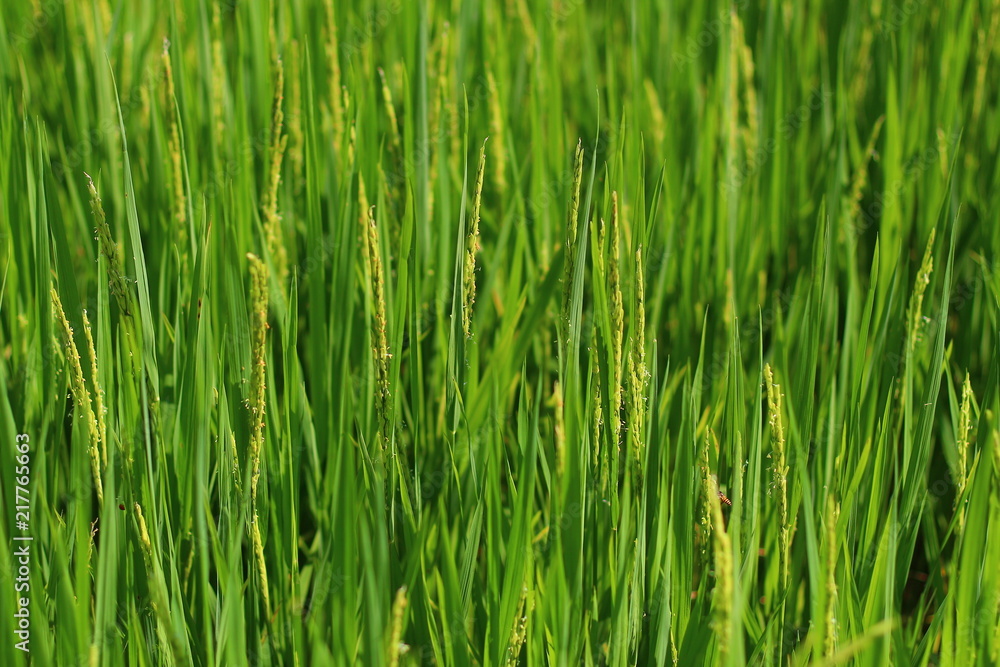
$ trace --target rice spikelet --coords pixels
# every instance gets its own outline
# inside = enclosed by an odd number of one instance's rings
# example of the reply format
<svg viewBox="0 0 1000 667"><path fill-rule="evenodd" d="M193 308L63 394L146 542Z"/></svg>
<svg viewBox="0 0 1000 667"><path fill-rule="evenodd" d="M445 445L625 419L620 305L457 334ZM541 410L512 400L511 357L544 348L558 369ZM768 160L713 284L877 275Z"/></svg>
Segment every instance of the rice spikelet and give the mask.
<svg viewBox="0 0 1000 667"><path fill-rule="evenodd" d="M333 0L324 0L327 33L326 48L327 64L329 72L329 104L331 112L332 139L335 152L339 157L344 135L344 109L341 96L342 90L336 18L334 12Z"/></svg>
<svg viewBox="0 0 1000 667"><path fill-rule="evenodd" d="M972 428L972 414L971 405L973 397L969 373L967 372L963 385L958 431L956 437L958 472L956 481L955 508L959 510L959 503L967 485L969 472L969 457L970 435ZM959 526L964 528L964 511L960 511Z"/></svg>
<svg viewBox="0 0 1000 667"><path fill-rule="evenodd" d="M644 331L645 323L644 285L642 255L641 248L636 251L635 282L636 295L635 318L631 343L631 353L628 360L630 394L629 407L629 430L632 451L638 479L642 478L641 466L644 450L643 433L644 429L646 376Z"/></svg>
<svg viewBox="0 0 1000 667"><path fill-rule="evenodd" d="M505 667L516 667L520 653L526 639L526 628L528 620L528 613L526 612L527 600L527 588L525 585L522 590L515 616L514 625L511 631L511 636L509 641L505 663Z"/></svg>
<svg viewBox="0 0 1000 667"><path fill-rule="evenodd" d="M646 78L644 81L644 87L651 116L652 116L652 128L655 145L657 150L663 150L666 140L666 119L654 85L650 79Z"/></svg>
<svg viewBox="0 0 1000 667"><path fill-rule="evenodd" d="M429 65L428 80L429 89L428 100L428 115L429 151L433 150L434 140L442 114L444 87L442 78L445 70L445 60L449 35L449 22L445 20L441 28L436 32L430 44L427 60ZM434 160L430 158L429 162L433 164Z"/></svg>
<svg viewBox="0 0 1000 667"><path fill-rule="evenodd" d="M916 346L918 340L922 316L922 302L925 291L930 281L930 275L933 269L933 258L932 253L935 239L936 229L932 229L926 246L925 253L916 278L907 313L907 361L909 365L909 358Z"/></svg>
<svg viewBox="0 0 1000 667"><path fill-rule="evenodd" d="M106 259L108 264L109 288L123 314L127 317L131 317L132 313L131 293L127 280L124 275L123 264L118 252L118 248L111 235L101 200L91 177L85 173L88 179L88 188L90 195L91 208L95 218L97 237L101 253Z"/></svg>
<svg viewBox="0 0 1000 667"><path fill-rule="evenodd" d="M940 126L936 128L937 148L937 152L939 160L939 169L942 178L946 178L948 173L949 157L948 142L947 135Z"/></svg>
<svg viewBox="0 0 1000 667"><path fill-rule="evenodd" d="M461 133L462 121L459 102L462 98L460 90L456 63L460 39L451 39L446 45L448 50L443 56L443 65L442 69L444 105L448 132L448 151L445 156L449 161L448 165L452 173L457 175L459 171L459 156L464 155L462 144L463 139Z"/></svg>
<svg viewBox="0 0 1000 667"><path fill-rule="evenodd" d="M786 445L781 410L781 399L780 386L774 382L773 372L769 364L765 364L764 373L766 382L772 445L772 487L778 494L778 511L780 524L779 539L779 557L780 589L784 590L787 584L788 574L788 559L789 533L787 499L787 479L788 467L786 461Z"/></svg>
<svg viewBox="0 0 1000 667"><path fill-rule="evenodd" d="M434 199L439 173L439 142L445 138L446 128L441 124L449 122L445 114L448 95L448 72L450 36L450 25L446 20L433 46L434 57L431 61L434 67L429 80L433 85L429 109L427 149L429 166L427 200L428 219L433 219Z"/></svg>
<svg viewBox="0 0 1000 667"><path fill-rule="evenodd" d="M134 77L133 72L135 68L135 40L133 32L128 32L122 35L121 78L120 85L122 91L129 91L129 95L134 94L133 81Z"/></svg>
<svg viewBox="0 0 1000 667"><path fill-rule="evenodd" d="M981 22L977 29L977 43L975 81L972 110L972 126L978 125L983 106L986 77L991 52L996 44L997 33L1000 26L1000 0L993 0L992 5L988 12L990 23L988 28Z"/></svg>
<svg viewBox="0 0 1000 667"><path fill-rule="evenodd" d="M362 252L367 263L368 259L367 229L370 210L371 206L367 195L365 183L363 175L359 173L358 178L358 191L359 219L362 235Z"/></svg>
<svg viewBox="0 0 1000 667"><path fill-rule="evenodd" d="M493 163L494 183L499 195L503 195L507 188L506 171L506 161L504 131L504 121L500 101L500 97L497 85L492 69L487 68L487 80L489 99L489 113L490 117L489 124L491 134L496 137L496 148L494 152Z"/></svg>
<svg viewBox="0 0 1000 667"><path fill-rule="evenodd" d="M756 154L759 134L759 125L757 113L757 102L756 89L754 81L754 65L752 51L746 42L744 28L738 13L735 9L732 13L733 21L733 47L736 52L742 82L744 112L746 119L746 125L742 133L747 164L752 163Z"/></svg>
<svg viewBox="0 0 1000 667"><path fill-rule="evenodd" d="M592 334L590 350L592 369L593 398L592 419L592 470L597 471L600 464L600 442L603 419L602 408L602 399L600 373L600 364L598 350L598 328L596 322L592 329ZM605 488L602 481L601 489Z"/></svg>
<svg viewBox="0 0 1000 667"><path fill-rule="evenodd" d="M518 15L521 20L525 35L524 44L524 53L528 62L533 62L538 43L538 35L531 18L531 12L526 4L525 0L515 0L517 7Z"/></svg>
<svg viewBox="0 0 1000 667"><path fill-rule="evenodd" d="M635 255L635 278L636 300L634 335L638 342L633 348L633 353L636 357L637 367L641 377L645 380L645 325L645 305L644 266L642 258L642 250L640 246Z"/></svg>
<svg viewBox="0 0 1000 667"><path fill-rule="evenodd" d="M725 94L725 101L719 109L720 119L720 125L723 129L722 133L725 139L725 162L727 171L735 169L738 159L737 152L739 141L739 50L736 45L735 40L736 30L730 30L730 39L726 50L727 69L724 86ZM730 7L730 24L735 24L737 20L735 7Z"/></svg>
<svg viewBox="0 0 1000 667"><path fill-rule="evenodd" d="M230 454L232 461L232 471L234 482L239 490L242 488L242 476L239 461L239 453L238 453L236 440L234 432L230 431L229 446L230 444Z"/></svg>
<svg viewBox="0 0 1000 667"><path fill-rule="evenodd" d="M471 338L471 329L474 303L476 294L475 272L476 268L476 255L480 249L479 238L479 228L481 203L485 166L485 156L486 140L481 147L474 194L472 212L470 218L466 244L466 252L464 270L464 292L463 327L466 338Z"/></svg>
<svg viewBox="0 0 1000 667"><path fill-rule="evenodd" d="M292 171L293 188L296 194L301 193L304 183L304 136L302 122L301 61L300 46L298 40L292 39L291 44L291 59L289 76L290 90L290 107L288 117L288 157Z"/></svg>
<svg viewBox="0 0 1000 667"><path fill-rule="evenodd" d="M220 146L225 146L225 126L224 117L225 95L225 64L222 43L221 11L220 9L221 3L213 3L211 32L212 36L212 113L216 140Z"/></svg>
<svg viewBox="0 0 1000 667"><path fill-rule="evenodd" d="M569 215L567 219L564 266L564 284L561 323L562 342L568 345L570 330L570 310L572 297L573 277L575 272L577 236L583 164L583 153L582 140L579 140L575 153L573 177Z"/></svg>
<svg viewBox="0 0 1000 667"><path fill-rule="evenodd" d="M381 90L389 122L391 143L393 149L398 155L402 152L401 139L398 121L391 93L384 70L380 67L378 71L381 81Z"/></svg>
<svg viewBox="0 0 1000 667"><path fill-rule="evenodd" d="M288 135L282 135L284 114L282 109L284 90L284 72L282 60L279 56L274 62L275 86L270 141L270 156L266 186L262 206L264 232L272 264L280 282L284 284L288 277L287 258L277 200L281 175L282 161L287 143Z"/></svg>
<svg viewBox="0 0 1000 667"><path fill-rule="evenodd" d="M355 166L355 161L356 155L355 151L356 141L356 123L352 121L349 132L348 153L347 161L352 170Z"/></svg>
<svg viewBox="0 0 1000 667"><path fill-rule="evenodd" d="M70 387L79 415L85 421L90 441L89 450L92 474L99 504L103 505L103 487L102 483L99 448L100 444L100 428L94 414L90 394L86 386L81 364L81 359L73 336L73 332L66 316L59 296L54 287L50 287L50 293L53 310L67 354L67 358L70 368Z"/></svg>
<svg viewBox="0 0 1000 667"><path fill-rule="evenodd" d="M140 544L144 557L151 560L153 556L152 546L144 516L140 505L137 501L134 505L139 529Z"/></svg>
<svg viewBox="0 0 1000 667"><path fill-rule="evenodd" d="M252 360L249 407L251 418L251 440L249 453L251 481L251 505L252 517L250 527L251 537L260 583L261 592L267 617L272 617L265 560L257 513L257 495L261 466L260 462L264 444L266 381L266 341L268 305L268 273L266 265L255 255L247 253L251 277L250 303L251 307L250 327Z"/></svg>
<svg viewBox="0 0 1000 667"><path fill-rule="evenodd" d="M699 523L706 541L702 542L702 549L707 548L707 540L710 536L713 528L713 519L712 498L717 494L717 485L710 471L710 453L711 439L714 435L710 427L706 433L702 446L699 450L697 464L700 475L702 490L702 506Z"/></svg>
<svg viewBox="0 0 1000 667"><path fill-rule="evenodd" d="M91 373L94 386L94 407L98 429L98 440L100 446L102 469L107 467L107 432L105 414L106 410L104 404L104 393L99 381L99 377L96 352L91 326L86 309L82 309L82 318L85 338L91 363Z"/></svg>
<svg viewBox="0 0 1000 667"><path fill-rule="evenodd" d="M870 17L867 21L862 21L862 28L853 69L853 77L850 87L850 97L852 105L859 107L864 103L863 98L871 82L870 71L871 50L874 42L874 27L880 25L881 10L882 0L874 0L869 7Z"/></svg>
<svg viewBox="0 0 1000 667"><path fill-rule="evenodd" d="M624 307L621 287L620 226L617 191L613 191L611 224L608 233L610 237L610 257L608 265L608 289L611 301L612 356L611 381L612 398L611 403L612 436L615 447L620 451L621 443L621 413L623 401L623 353Z"/></svg>
<svg viewBox="0 0 1000 667"><path fill-rule="evenodd" d="M263 548L262 539L259 528L259 521L255 511L251 524L251 539L255 557L255 561L260 581L260 590L264 605L266 615L269 620L272 615L272 611L269 593L269 588L266 564Z"/></svg>
<svg viewBox="0 0 1000 667"><path fill-rule="evenodd" d="M187 230L186 197L184 189L184 180L180 131L180 120L178 116L176 94L169 51L170 41L165 38L161 55L166 89L166 101L168 132L168 147L170 160L171 180L173 195L173 216L177 231L176 240L182 259L187 256L188 236Z"/></svg>
<svg viewBox="0 0 1000 667"><path fill-rule="evenodd" d="M169 640L175 659L184 654L172 629L169 601L166 588L161 569L150 538L145 518L140 504L136 501L133 506L138 524L139 541L147 574L151 605L156 615L160 630Z"/></svg>
<svg viewBox="0 0 1000 667"><path fill-rule="evenodd" d="M709 500L711 508L713 528L713 550L716 581L712 599L713 615L712 625L717 638L719 657L718 664L728 664L733 610L734 573L731 540L726 531L725 522L721 507L721 501L717 493L710 493Z"/></svg>
<svg viewBox="0 0 1000 667"><path fill-rule="evenodd" d="M836 572L839 550L839 543L837 539L836 528L839 517L840 507L834 498L833 493L829 493L827 497L825 518L826 536L826 573L827 571L824 657L831 658L836 650L836 605L837 593Z"/></svg>
<svg viewBox="0 0 1000 667"><path fill-rule="evenodd" d="M554 407L555 419L554 435L556 455L556 463L557 477L561 478L565 470L566 452L566 444L564 404L562 389L558 380L555 380L553 388L552 403Z"/></svg>
<svg viewBox="0 0 1000 667"><path fill-rule="evenodd" d="M398 667L400 656L408 652L409 647L402 642L402 629L405 610L408 604L407 597L407 588L404 584L397 592L392 607L392 622L388 650L388 663L390 667Z"/></svg>
<svg viewBox="0 0 1000 667"><path fill-rule="evenodd" d="M251 278L251 289L250 293L251 315L250 322L252 366L251 373L249 407L251 418L250 467L251 473L251 501L256 503L260 469L260 461L264 443L264 425L266 386L266 342L268 303L268 275L266 265L255 255L248 253Z"/></svg>
<svg viewBox="0 0 1000 667"><path fill-rule="evenodd" d="M851 220L857 221L861 210L861 202L864 188L867 183L867 176L868 166L874 153L874 148L886 116L882 115L877 119L870 135L869 140L864 150L862 161L853 177L849 201Z"/></svg>
<svg viewBox="0 0 1000 667"><path fill-rule="evenodd" d="M375 373L375 407L379 425L380 448L384 456L391 438L389 370L390 355L387 337L386 303L384 289L384 279L378 232L374 213L375 207L371 206L368 210L367 241L368 269L372 295L373 314L372 329L372 349Z"/></svg>

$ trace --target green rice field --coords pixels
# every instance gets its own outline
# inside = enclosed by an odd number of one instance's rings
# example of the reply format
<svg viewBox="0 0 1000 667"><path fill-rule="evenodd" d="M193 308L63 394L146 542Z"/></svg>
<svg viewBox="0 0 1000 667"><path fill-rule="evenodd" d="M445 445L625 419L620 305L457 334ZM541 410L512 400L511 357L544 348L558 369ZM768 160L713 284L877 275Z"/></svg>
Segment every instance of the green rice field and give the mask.
<svg viewBox="0 0 1000 667"><path fill-rule="evenodd" d="M20 0L0 4L0 666L304 666L999 665L1000 649L1000 0L693 0Z"/></svg>

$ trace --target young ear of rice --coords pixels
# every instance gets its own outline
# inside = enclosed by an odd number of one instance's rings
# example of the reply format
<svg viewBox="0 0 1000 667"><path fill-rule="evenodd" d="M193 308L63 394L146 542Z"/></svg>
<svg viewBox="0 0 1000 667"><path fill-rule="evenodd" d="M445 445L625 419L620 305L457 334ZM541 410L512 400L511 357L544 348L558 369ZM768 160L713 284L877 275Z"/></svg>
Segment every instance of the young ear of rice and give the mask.
<svg viewBox="0 0 1000 667"><path fill-rule="evenodd" d="M504 663L504 667L516 667L519 663L519 658L524 644L527 638L527 630L529 611L531 610L526 610L527 594L526 586L522 591L518 604L506 654L506 659Z"/></svg>
<svg viewBox="0 0 1000 667"><path fill-rule="evenodd" d="M641 247L635 252L635 302L633 336L631 343L631 354L628 361L630 397L629 414L629 431L634 463L636 467L636 479L640 481L640 490L643 476L642 463L644 455L645 403L645 394L647 378L647 371L645 359L645 283Z"/></svg>
<svg viewBox="0 0 1000 667"><path fill-rule="evenodd" d="M560 338L563 345L568 345L570 338L570 310L572 298L572 285L575 272L577 237L583 169L583 159L584 153L581 139L577 145L574 160L570 207L566 225L565 236L563 287L563 295L560 322Z"/></svg>
<svg viewBox="0 0 1000 667"><path fill-rule="evenodd" d="M392 149L396 155L400 155L402 150L402 143L397 116L391 90L384 70L380 67L378 71L381 82L381 91L383 100L386 110L390 131L389 135Z"/></svg>
<svg viewBox="0 0 1000 667"><path fill-rule="evenodd" d="M486 142L484 141L480 154L473 200L473 204L468 226L464 269L463 273L464 281L463 327L466 338L471 338L472 331L473 305L475 301L476 291L475 273L476 269L476 256L480 249L479 236L479 226L486 157Z"/></svg>
<svg viewBox="0 0 1000 667"><path fill-rule="evenodd" d="M922 321L922 307L925 291L930 282L930 276L933 269L933 251L936 229L932 229L926 246L922 261L917 273L907 312L907 362L908 368L912 363L911 357L919 338Z"/></svg>
<svg viewBox="0 0 1000 667"><path fill-rule="evenodd" d="M180 120L177 108L177 101L168 40L164 39L161 59L164 70L165 90L165 101L167 110L168 146L170 163L171 187L173 194L173 216L176 229L176 240L182 261L182 274L186 265L188 241L188 232L187 205L184 180Z"/></svg>
<svg viewBox="0 0 1000 667"><path fill-rule="evenodd" d="M495 185L497 194L502 197L507 190L505 134L505 126L499 91L493 69L489 68L487 72L487 86L489 98L489 108L490 120L489 125L491 134L495 139L495 149L492 161L494 166L493 173L493 181Z"/></svg>
<svg viewBox="0 0 1000 667"><path fill-rule="evenodd" d="M962 395L960 409L958 430L956 436L957 464L955 504L955 508L959 515L959 529L964 528L964 509L959 506L968 483L969 471L969 460L970 434L972 430L972 412L971 405L974 398L968 371L962 386Z"/></svg>
<svg viewBox="0 0 1000 667"><path fill-rule="evenodd" d="M611 422L612 442L616 449L621 449L621 413L624 398L623 381L623 338L625 325L624 306L621 284L620 229L618 197L617 192L613 190L611 223L608 232L610 239L610 254L608 262L607 281L611 304L611 366L610 370L611 392L611 409L610 416Z"/></svg>
<svg viewBox="0 0 1000 667"><path fill-rule="evenodd" d="M345 110L342 98L342 89L340 59L340 46L338 41L337 24L334 7L334 0L324 0L324 10L326 22L325 49L327 59L328 79L327 85L328 89L332 139L335 154L339 157L345 134L344 120L345 116Z"/></svg>
<svg viewBox="0 0 1000 667"><path fill-rule="evenodd" d="M718 487L710 471L710 449L711 437L715 434L709 429L698 452L697 466L701 485L701 493L702 505L699 517L699 526L702 532L702 541L701 545L703 552L707 547L714 525L712 498L717 492Z"/></svg>
<svg viewBox="0 0 1000 667"><path fill-rule="evenodd" d="M782 413L782 396L779 385L775 383L772 369L768 363L764 370L766 384L772 447L772 490L777 496L779 531L779 578L781 590L787 586L788 572L788 552L790 537L788 514L787 487L788 466L786 460L786 444Z"/></svg>
<svg viewBox="0 0 1000 667"><path fill-rule="evenodd" d="M849 198L851 220L858 221L861 210L861 202L864 189L868 181L868 170L871 159L875 152L875 145L885 119L884 115L877 118L864 151L862 161L858 167L853 178Z"/></svg>
<svg viewBox="0 0 1000 667"><path fill-rule="evenodd" d="M837 567L840 548L840 542L838 538L837 528L840 512L840 505L836 502L833 493L828 493L824 516L826 551L826 594L824 656L831 659L836 651L837 641Z"/></svg>
<svg viewBox="0 0 1000 667"><path fill-rule="evenodd" d="M368 219L366 227L367 261L369 285L371 290L373 312L371 342L375 376L375 412L378 425L378 438L380 454L383 466L387 465L388 446L392 439L392 423L390 414L391 396L389 381L389 364L390 354L387 333L387 324L385 286L378 229L376 225L375 206L368 208Z"/></svg>
<svg viewBox="0 0 1000 667"><path fill-rule="evenodd" d="M305 139L303 127L303 108L301 80L302 76L302 48L298 40L293 39L291 43L291 54L289 72L289 99L288 126L288 159L292 176L292 191L296 197L300 197L305 185L304 180L305 160L304 149Z"/></svg>
<svg viewBox="0 0 1000 667"><path fill-rule="evenodd" d="M739 67L740 81L743 92L743 108L745 116L745 125L741 133L744 145L747 164L752 163L757 152L759 137L758 105L755 81L753 53L746 41L745 31L742 20L737 12L732 11L732 48L735 52ZM735 72L730 75L736 77Z"/></svg>
<svg viewBox="0 0 1000 667"><path fill-rule="evenodd" d="M249 406L251 438L249 452L251 479L251 501L256 504L262 451L264 446L264 426L266 386L266 343L268 307L268 271L263 261L256 256L248 253L247 258L249 262L251 279L250 299L251 351L250 390Z"/></svg>
<svg viewBox="0 0 1000 667"><path fill-rule="evenodd" d="M212 116L216 142L220 148L225 146L225 128L226 76L221 19L221 5L215 2L212 6L212 21L211 28L212 42L211 46L212 68Z"/></svg>
<svg viewBox="0 0 1000 667"><path fill-rule="evenodd" d="M91 326L86 309L82 309L81 313L85 338L87 343L88 354L91 364L91 375L94 386L94 408L98 429L98 439L100 446L102 470L107 467L107 428L105 415L104 392L100 384L97 357Z"/></svg>
<svg viewBox="0 0 1000 667"><path fill-rule="evenodd" d="M600 376L601 371L598 348L598 327L595 322L592 331L590 350L591 366L591 381L593 386L592 399L591 433L592 447L592 458L591 465L594 472L600 475L600 487L603 493L606 488L606 481L607 472L604 460L607 456L606 450L602 451L601 440L603 424L602 391Z"/></svg>
<svg viewBox="0 0 1000 667"><path fill-rule="evenodd" d="M70 371L70 386L78 411L78 415L84 422L90 442L89 451L93 481L99 504L103 506L103 491L101 457L100 451L102 429L94 412L90 393L87 387L81 364L81 358L73 335L73 331L66 317L60 297L55 288L51 286L50 291L52 307L65 349ZM92 368L96 368L96 354L93 349L91 336L88 330L87 336L92 362ZM95 387L99 394L99 387Z"/></svg>
<svg viewBox="0 0 1000 667"><path fill-rule="evenodd" d="M551 399L555 415L554 441L556 456L556 470L558 478L562 478L565 470L567 453L566 452L566 439L565 408L563 393L560 383L557 380L554 384Z"/></svg>
<svg viewBox="0 0 1000 667"><path fill-rule="evenodd" d="M288 135L283 133L284 70L282 60L279 55L275 60L274 66L275 90L273 99L268 170L262 209L264 231L271 262L281 285L286 285L288 276L288 260L281 220L278 210L278 196L283 157L287 146Z"/></svg>
<svg viewBox="0 0 1000 667"><path fill-rule="evenodd" d="M732 541L727 532L719 495L715 491L708 493L708 501L711 511L712 537L715 577L715 586L712 596L712 626L716 636L719 656L716 664L726 665L730 663L734 624L733 614L734 586L734 571L732 547Z"/></svg>
<svg viewBox="0 0 1000 667"><path fill-rule="evenodd" d="M190 651L186 641L182 642L181 637L174 628L169 597L159 555L152 542L142 508L137 501L133 506L138 529L138 538L147 575L151 605L157 621L157 633L162 645L169 647L174 664L190 664Z"/></svg>
<svg viewBox="0 0 1000 667"><path fill-rule="evenodd" d="M85 173L87 177L91 208L95 219L96 231L101 254L107 263L110 290L124 316L131 318L134 308L130 286L124 274L123 264L109 227L103 207L102 201L90 175Z"/></svg>
<svg viewBox="0 0 1000 667"><path fill-rule="evenodd" d="M248 253L247 258L250 266L251 282L250 296L251 360L250 397L249 401L251 440L249 450L249 460L251 485L250 504L250 523L251 541L259 578L259 586L267 619L272 615L266 564L257 508L259 479L261 474L261 462L264 446L266 379L266 340L268 308L268 272L265 263L255 255Z"/></svg>
<svg viewBox="0 0 1000 667"><path fill-rule="evenodd" d="M404 615L408 604L406 586L402 586L397 592L392 606L391 625L387 650L389 667L397 667L400 663L400 658L408 652L409 647L402 642L402 636Z"/></svg>
<svg viewBox="0 0 1000 667"><path fill-rule="evenodd" d="M780 384L775 383L772 368L768 363L764 368L767 395L769 423L771 429L772 459L772 480L770 490L777 495L777 514L778 580L777 595L780 596L779 627L783 633L789 583L789 567L791 533L788 514L788 468L786 456L786 447L785 432L782 411L782 396ZM784 649L783 645L779 650L783 660Z"/></svg>

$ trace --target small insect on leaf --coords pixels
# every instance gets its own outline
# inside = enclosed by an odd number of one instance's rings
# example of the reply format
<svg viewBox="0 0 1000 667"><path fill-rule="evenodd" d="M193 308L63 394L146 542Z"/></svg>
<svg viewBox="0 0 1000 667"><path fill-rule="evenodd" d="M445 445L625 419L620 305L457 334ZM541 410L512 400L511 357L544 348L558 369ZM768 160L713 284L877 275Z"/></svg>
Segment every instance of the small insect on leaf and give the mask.
<svg viewBox="0 0 1000 667"><path fill-rule="evenodd" d="M717 491L720 501L731 507L732 507L732 503L730 499L723 493L721 491Z"/></svg>

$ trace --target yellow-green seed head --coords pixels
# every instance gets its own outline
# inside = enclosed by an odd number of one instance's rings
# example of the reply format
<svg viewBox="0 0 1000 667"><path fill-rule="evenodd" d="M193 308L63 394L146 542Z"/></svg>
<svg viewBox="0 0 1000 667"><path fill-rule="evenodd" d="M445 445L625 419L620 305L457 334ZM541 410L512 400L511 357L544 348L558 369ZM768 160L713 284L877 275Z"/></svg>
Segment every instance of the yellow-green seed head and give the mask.
<svg viewBox="0 0 1000 667"><path fill-rule="evenodd" d="M250 326L252 359L249 406L251 421L251 440L249 453L251 464L251 497L255 502L260 472L260 461L264 443L264 426L266 383L266 341L268 306L268 274L266 265L256 256L248 253L251 278L250 302L251 308Z"/></svg>
<svg viewBox="0 0 1000 667"><path fill-rule="evenodd" d="M612 394L611 413L613 441L618 449L621 445L621 412L623 401L623 337L625 324L624 319L624 306L621 286L620 223L617 191L612 193L612 212L610 228L608 233L610 237L610 255L607 274L608 290L611 302L612 365L611 372Z"/></svg>
<svg viewBox="0 0 1000 667"><path fill-rule="evenodd" d="M92 475L99 503L103 505L103 489L100 458L101 427L94 413L91 396L87 387L81 364L81 358L73 336L73 331L65 314L58 292L52 287L50 293L53 312L61 335L70 369L70 388L78 410L78 416L82 418L87 429L90 443L88 450L90 457Z"/></svg>
<svg viewBox="0 0 1000 667"><path fill-rule="evenodd" d="M464 333L467 338L471 337L471 329L473 310L476 292L475 276L476 264L476 255L480 249L479 238L479 230L481 203L485 166L485 149L486 145L485 140L480 153L472 210L469 222L466 244L466 249L464 271L464 296L463 323Z"/></svg>
<svg viewBox="0 0 1000 667"><path fill-rule="evenodd" d="M283 285L287 278L287 253L284 242L284 236L281 224L281 217L278 212L278 191L281 178L282 162L289 135L282 134L283 124L284 68L280 57L275 60L275 91L273 100L270 145L270 157L266 187L262 207L264 231L272 263L279 280Z"/></svg>

